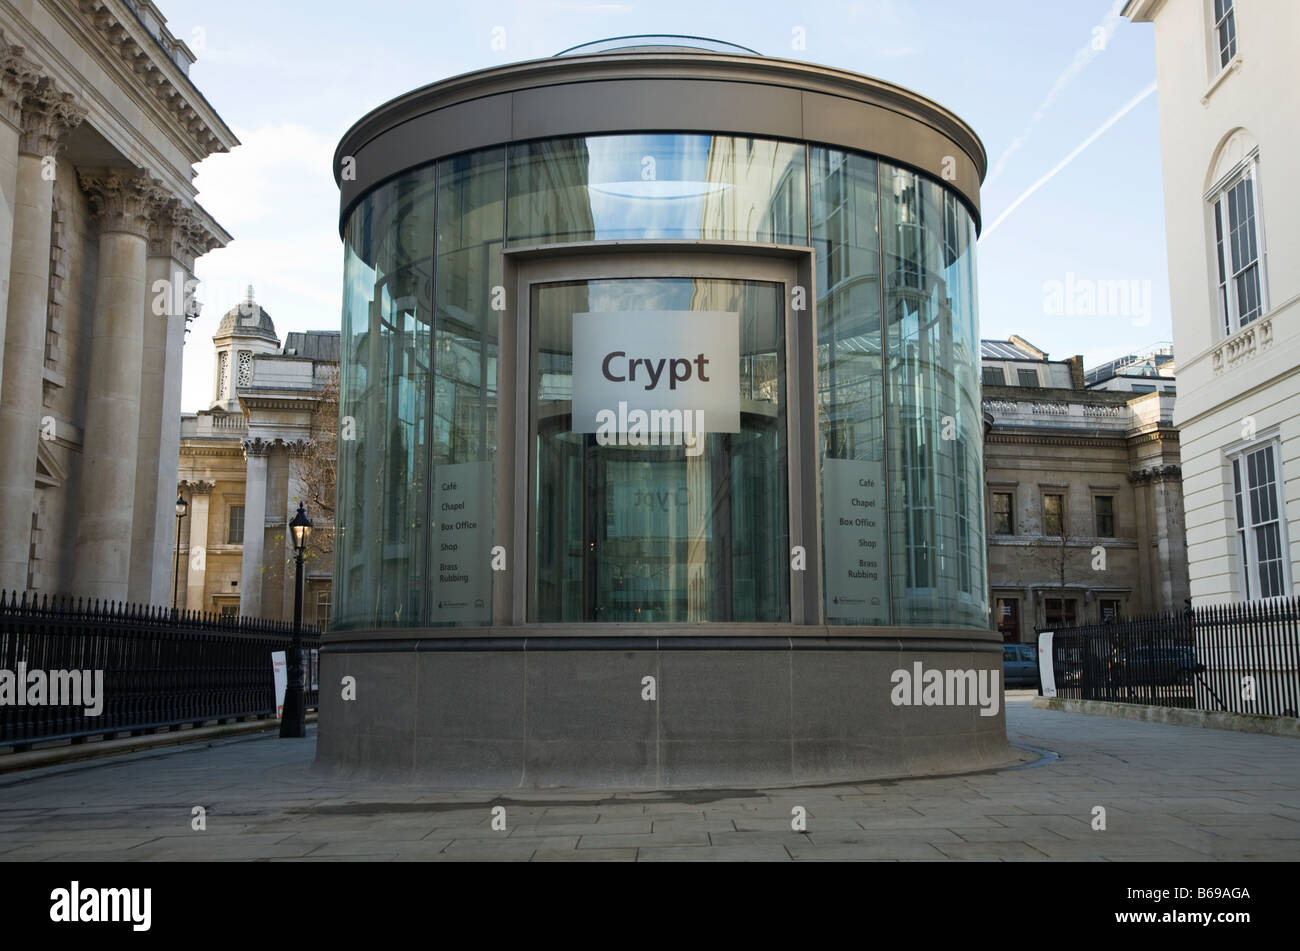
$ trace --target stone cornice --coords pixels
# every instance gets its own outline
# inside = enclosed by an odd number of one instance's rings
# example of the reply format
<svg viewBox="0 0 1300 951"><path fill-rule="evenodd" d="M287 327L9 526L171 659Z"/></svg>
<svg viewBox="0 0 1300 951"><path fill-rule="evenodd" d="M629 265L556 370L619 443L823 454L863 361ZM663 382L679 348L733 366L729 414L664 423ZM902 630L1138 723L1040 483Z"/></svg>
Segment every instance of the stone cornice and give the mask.
<svg viewBox="0 0 1300 951"><path fill-rule="evenodd" d="M82 170L79 175L81 186L88 194L100 233L124 232L148 239L152 215L160 194L164 194L160 182L141 170L115 168L103 170Z"/></svg>
<svg viewBox="0 0 1300 951"><path fill-rule="evenodd" d="M986 435L985 444L1020 445L1041 445L1095 448L1124 449L1129 442L1121 435L1092 436L1080 435L1060 435L1035 431L1019 432L1000 432L995 430Z"/></svg>
<svg viewBox="0 0 1300 951"><path fill-rule="evenodd" d="M171 118L190 144L195 162L215 152L226 152L239 142L177 64L167 56L158 39L151 35L133 11L121 0L76 0L75 7L83 23L97 34L101 42L118 61L122 69L135 78L135 85L151 94Z"/></svg>
<svg viewBox="0 0 1300 951"><path fill-rule="evenodd" d="M238 395L241 405L247 413L256 410L283 410L311 412L314 406L320 402L323 391L319 388L301 390L299 395L294 395L279 393L271 395L250 394L245 388L239 388Z"/></svg>
<svg viewBox="0 0 1300 951"><path fill-rule="evenodd" d="M182 440L180 451L180 456L217 456L244 459L244 451L239 443L221 443L213 445L196 444L190 437Z"/></svg>
<svg viewBox="0 0 1300 951"><path fill-rule="evenodd" d="M42 76L29 86L24 86L21 117L20 153L45 157L59 155L65 146L67 136L85 119L86 111L76 104L74 95L60 90L48 76Z"/></svg>

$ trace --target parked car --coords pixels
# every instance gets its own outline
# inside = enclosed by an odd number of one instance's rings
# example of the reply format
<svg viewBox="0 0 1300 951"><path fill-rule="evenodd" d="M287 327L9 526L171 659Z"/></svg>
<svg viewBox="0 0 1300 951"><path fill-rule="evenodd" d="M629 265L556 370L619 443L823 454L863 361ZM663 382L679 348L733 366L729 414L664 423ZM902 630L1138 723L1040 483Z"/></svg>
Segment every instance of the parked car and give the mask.
<svg viewBox="0 0 1300 951"><path fill-rule="evenodd" d="M1118 684L1139 685L1184 685L1192 683L1196 674L1205 670L1205 666L1197 661L1194 650L1190 647L1139 647L1120 650L1111 671L1111 681Z"/></svg>
<svg viewBox="0 0 1300 951"><path fill-rule="evenodd" d="M1029 687L1037 687L1039 680L1037 650L1034 645L1022 643L1003 644L1003 675L1004 685L1009 688L1014 686Z"/></svg>

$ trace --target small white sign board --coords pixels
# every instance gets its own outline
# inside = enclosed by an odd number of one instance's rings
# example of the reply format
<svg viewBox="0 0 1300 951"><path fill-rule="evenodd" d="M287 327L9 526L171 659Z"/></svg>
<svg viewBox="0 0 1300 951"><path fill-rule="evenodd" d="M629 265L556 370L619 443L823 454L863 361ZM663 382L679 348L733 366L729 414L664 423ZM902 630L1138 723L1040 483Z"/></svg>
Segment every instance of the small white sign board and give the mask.
<svg viewBox="0 0 1300 951"><path fill-rule="evenodd" d="M1052 647L1053 643L1053 632L1040 632L1038 640L1038 657L1043 697L1056 697L1056 690L1054 680Z"/></svg>
<svg viewBox="0 0 1300 951"><path fill-rule="evenodd" d="M286 652L282 651L272 652L273 673L276 696L276 718L282 718L287 684Z"/></svg>

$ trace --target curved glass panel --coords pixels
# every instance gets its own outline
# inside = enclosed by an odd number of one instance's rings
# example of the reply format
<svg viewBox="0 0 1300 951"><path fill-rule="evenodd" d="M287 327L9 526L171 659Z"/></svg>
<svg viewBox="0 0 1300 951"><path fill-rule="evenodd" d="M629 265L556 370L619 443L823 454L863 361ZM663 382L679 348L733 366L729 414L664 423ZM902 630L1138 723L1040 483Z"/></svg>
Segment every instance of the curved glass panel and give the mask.
<svg viewBox="0 0 1300 951"><path fill-rule="evenodd" d="M888 357L888 483L891 505L890 547L893 618L896 624L984 626L988 623L982 511L982 424L974 274L975 232L968 213L952 193L915 172L882 163L880 187Z"/></svg>
<svg viewBox="0 0 1300 951"><path fill-rule="evenodd" d="M881 369L881 309L876 160L868 157L816 147L811 150L812 227L817 269L817 396L819 452L822 474L822 526L825 617L832 624L888 624L890 615L887 556L887 503L885 492L884 390Z"/></svg>
<svg viewBox="0 0 1300 951"><path fill-rule="evenodd" d="M598 280L539 285L533 289L533 403L535 483L535 536L532 620L544 622L573 621L668 622L789 620L789 551L786 488L787 461L784 392L784 314L781 284L709 279L667 278ZM574 432L573 315L637 315L649 312L697 312L703 320L723 311L739 315L740 432L710 432L696 452L682 444L611 444L594 433Z"/></svg>
<svg viewBox="0 0 1300 951"><path fill-rule="evenodd" d="M502 297L505 155L499 149L457 156L439 163L435 319L433 345L434 382L431 443L430 595L427 607L427 624L490 624L494 572L490 570L497 435L498 326Z"/></svg>
<svg viewBox="0 0 1300 951"><path fill-rule="evenodd" d="M805 150L802 145L741 137L662 134L638 134L538 141L510 146L509 242L512 246L593 241L651 239L741 241L798 245L806 244Z"/></svg>
<svg viewBox="0 0 1300 951"><path fill-rule="evenodd" d="M426 574L427 470L430 339L433 300L434 170L431 166L398 178L368 194L350 218L346 238L340 393L339 477L338 481L335 624L342 629L358 625L411 623L422 617Z"/></svg>

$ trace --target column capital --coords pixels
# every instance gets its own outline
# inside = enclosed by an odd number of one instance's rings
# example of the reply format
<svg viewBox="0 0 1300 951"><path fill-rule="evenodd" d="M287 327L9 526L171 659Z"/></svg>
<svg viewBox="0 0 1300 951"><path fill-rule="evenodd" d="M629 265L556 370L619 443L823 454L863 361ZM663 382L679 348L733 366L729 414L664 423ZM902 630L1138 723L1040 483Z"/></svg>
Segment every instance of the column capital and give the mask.
<svg viewBox="0 0 1300 951"><path fill-rule="evenodd" d="M178 493L182 493L188 491L193 495L210 495L215 486L214 482L199 480L190 481L188 480L183 480L178 483Z"/></svg>
<svg viewBox="0 0 1300 951"><path fill-rule="evenodd" d="M21 132L23 101L28 91L34 87L41 77L39 67L24 56L24 47L8 43L4 31L0 29L0 117Z"/></svg>
<svg viewBox="0 0 1300 951"><path fill-rule="evenodd" d="M86 110L76 104L74 94L59 91L52 80L46 76L42 76L29 86L25 86L22 104L22 131L19 147L19 152L43 157L59 155L65 147L67 137L85 118Z"/></svg>
<svg viewBox="0 0 1300 951"><path fill-rule="evenodd" d="M283 443L289 455L296 458L305 456L308 452L310 448L310 444L308 440L304 439L297 439L295 440L288 440Z"/></svg>
<svg viewBox="0 0 1300 951"><path fill-rule="evenodd" d="M191 259L203 256L210 251L223 247L224 243L216 234L212 232L199 214L192 214L190 219L185 228L185 232L187 244L187 252L191 255Z"/></svg>
<svg viewBox="0 0 1300 951"><path fill-rule="evenodd" d="M268 457L272 444L270 441L259 438L243 440L242 445L244 453L246 459L253 457Z"/></svg>
<svg viewBox="0 0 1300 951"><path fill-rule="evenodd" d="M125 232L148 239L151 219L152 204L157 194L160 182L151 178L146 171L137 169L112 168L100 170L84 170L79 173L81 186L88 193L100 233Z"/></svg>
<svg viewBox="0 0 1300 951"><path fill-rule="evenodd" d="M190 252L189 230L194 219L193 209L186 203L161 187L153 191L149 196L150 214L148 241L148 256L153 257L170 257L189 273L193 273L195 255Z"/></svg>

